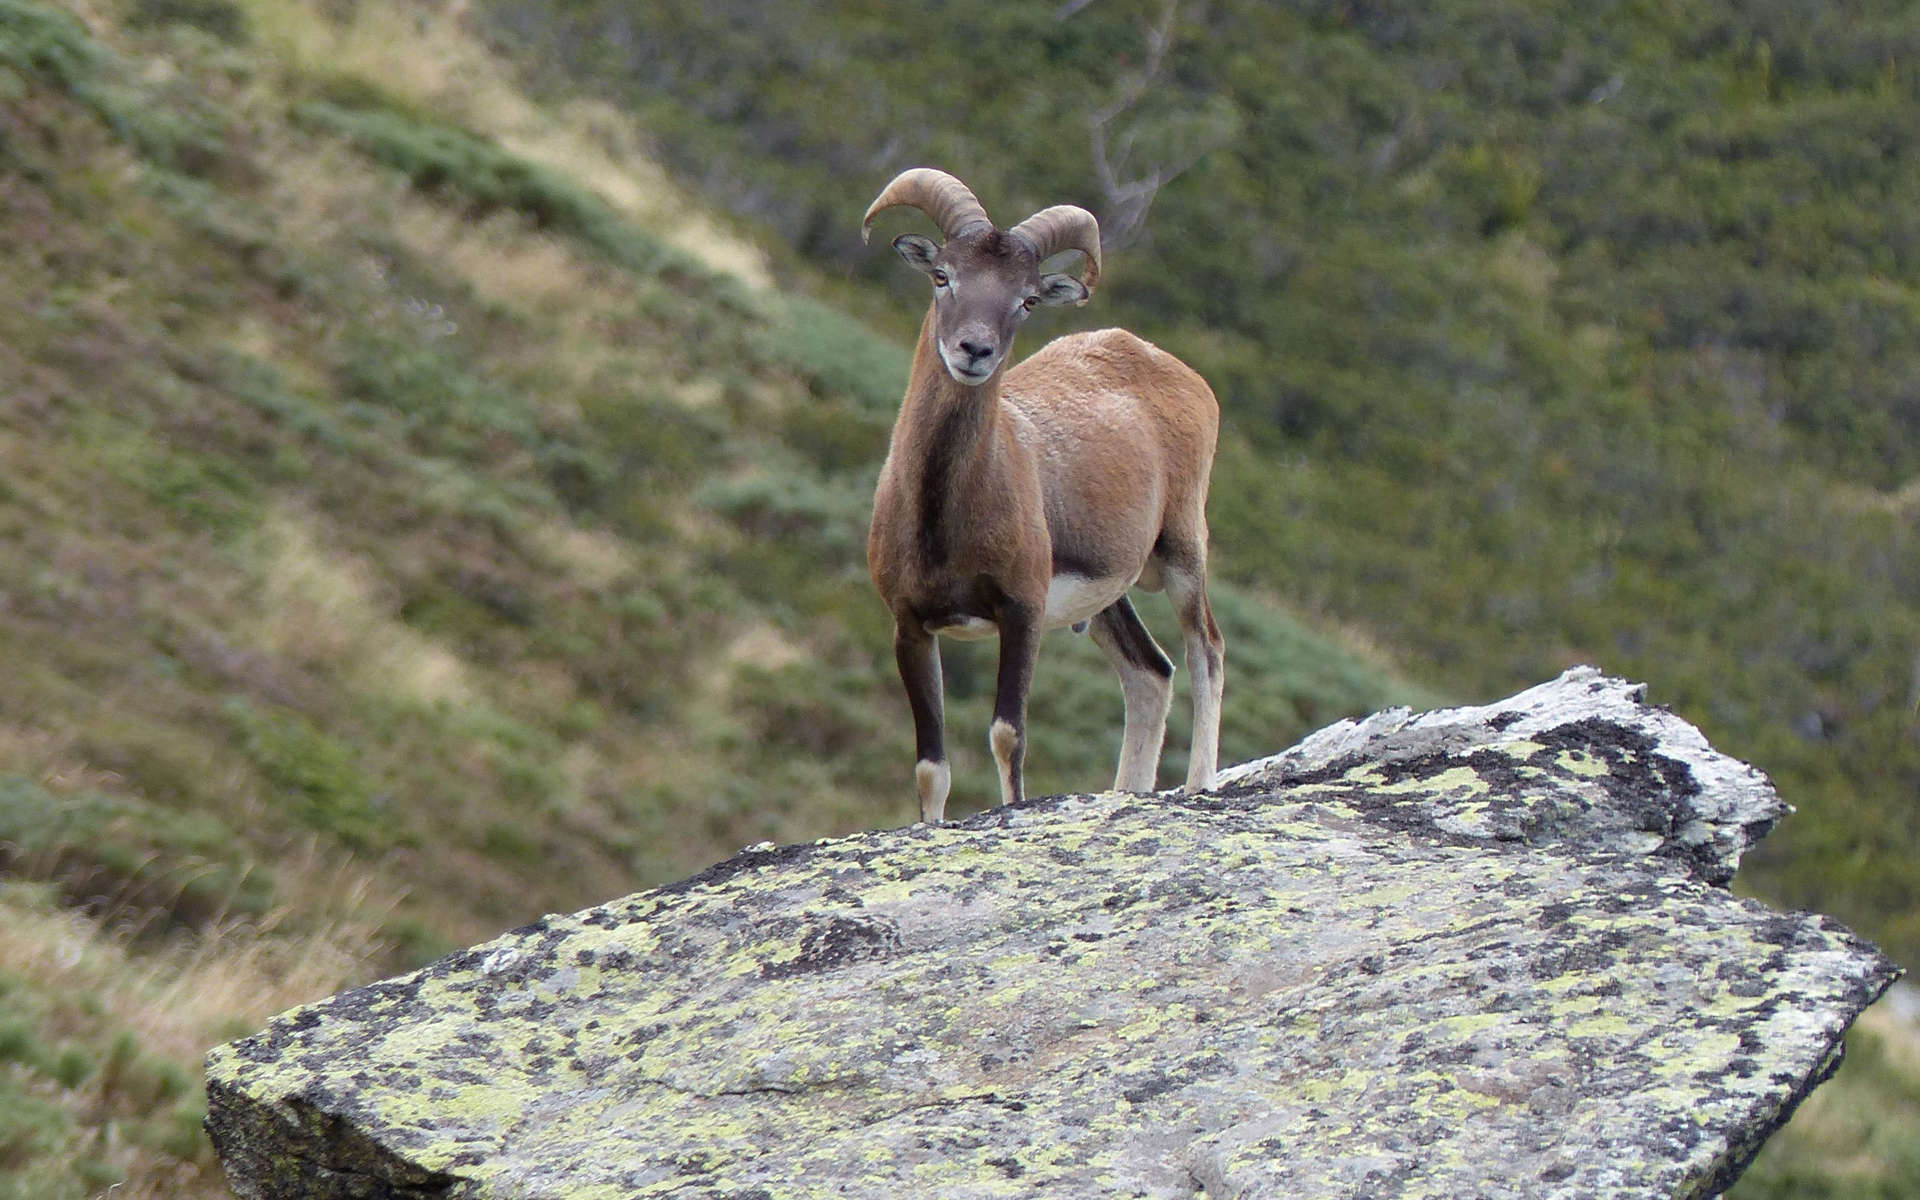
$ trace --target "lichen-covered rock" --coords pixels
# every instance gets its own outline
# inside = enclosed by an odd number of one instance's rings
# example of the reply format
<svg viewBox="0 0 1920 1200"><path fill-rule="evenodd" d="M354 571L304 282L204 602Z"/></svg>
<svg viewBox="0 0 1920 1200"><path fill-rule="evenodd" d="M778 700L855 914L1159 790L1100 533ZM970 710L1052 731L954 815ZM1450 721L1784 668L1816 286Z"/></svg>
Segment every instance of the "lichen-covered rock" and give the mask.
<svg viewBox="0 0 1920 1200"><path fill-rule="evenodd" d="M1726 1186L1802 1096L1836 1065L1844 1028L1898 973L1876 950L1820 916L1779 914L1713 885L1782 810L1763 777L1712 753L1696 733L1618 682L1581 671L1489 709L1378 717L1318 734L1293 753L1240 770L1221 794L1061 797L993 811L954 826L923 826L740 855L686 882L527 927L413 973L296 1010L209 1056L209 1128L241 1197L1080 1197L1707 1196Z"/></svg>
<svg viewBox="0 0 1920 1200"><path fill-rule="evenodd" d="M1582 667L1497 704L1414 713L1402 707L1328 726L1280 754L1221 771L1219 790L1242 793L1288 787L1292 794L1332 790L1384 821L1439 834L1573 846L1590 853L1674 856L1699 878L1719 884L1730 880L1743 853L1789 811L1761 771L1713 750L1699 731L1667 710L1646 706L1643 687Z"/></svg>

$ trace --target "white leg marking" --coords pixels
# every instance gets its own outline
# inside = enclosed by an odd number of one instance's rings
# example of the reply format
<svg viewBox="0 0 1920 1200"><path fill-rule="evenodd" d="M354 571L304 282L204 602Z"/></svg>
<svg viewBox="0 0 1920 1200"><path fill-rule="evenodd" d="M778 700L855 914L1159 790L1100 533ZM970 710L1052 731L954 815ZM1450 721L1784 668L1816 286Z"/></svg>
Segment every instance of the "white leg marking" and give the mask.
<svg viewBox="0 0 1920 1200"><path fill-rule="evenodd" d="M916 764L915 773L922 817L925 822L938 823L943 819L944 809L950 786L950 767L947 762L922 760Z"/></svg>
<svg viewBox="0 0 1920 1200"><path fill-rule="evenodd" d="M1141 792L1154 791L1172 692L1171 679L1129 657L1128 648L1123 646L1110 626L1103 622L1093 630L1094 639L1120 677L1125 707L1125 720L1122 746L1114 783L1115 790ZM1152 646L1156 658L1160 657L1157 646Z"/></svg>
<svg viewBox="0 0 1920 1200"><path fill-rule="evenodd" d="M1124 664L1121 669L1125 712L1123 743L1114 785L1116 791L1149 792L1155 790L1157 770L1163 745L1166 720L1172 697L1172 683L1150 669Z"/></svg>
<svg viewBox="0 0 1920 1200"><path fill-rule="evenodd" d="M1187 791L1202 791L1212 786L1217 768L1218 741L1223 694L1224 671L1209 670L1207 645L1203 635L1193 634L1188 637L1187 660L1192 683L1194 718L1188 777L1185 786Z"/></svg>
<svg viewBox="0 0 1920 1200"><path fill-rule="evenodd" d="M1003 804L1010 802L1013 797L1012 771L1015 753L1018 747L1018 732L1012 724L996 717L990 728L989 741L998 769Z"/></svg>
<svg viewBox="0 0 1920 1200"><path fill-rule="evenodd" d="M1186 791L1201 791L1212 786L1216 773L1224 678L1224 648L1215 656L1208 636L1204 568L1194 572L1170 570L1164 572L1168 595L1180 615L1194 706L1194 719Z"/></svg>

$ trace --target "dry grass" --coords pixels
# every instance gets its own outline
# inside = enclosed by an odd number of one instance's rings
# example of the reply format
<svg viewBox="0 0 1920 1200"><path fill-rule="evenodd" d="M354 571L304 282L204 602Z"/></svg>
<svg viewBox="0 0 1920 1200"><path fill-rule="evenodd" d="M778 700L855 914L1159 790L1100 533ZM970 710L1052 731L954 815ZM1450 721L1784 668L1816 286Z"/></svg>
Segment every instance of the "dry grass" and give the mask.
<svg viewBox="0 0 1920 1200"><path fill-rule="evenodd" d="M1491 279L1516 295L1538 303L1548 301L1560 270L1547 251L1522 233L1515 231L1504 236L1496 246L1488 263L1488 273Z"/></svg>
<svg viewBox="0 0 1920 1200"><path fill-rule="evenodd" d="M343 234L375 216L385 218L387 209L406 191L401 182L370 172L366 160L343 141L306 139L282 148L268 161L271 169L266 183L265 202L276 211L278 235L301 246L342 245Z"/></svg>
<svg viewBox="0 0 1920 1200"><path fill-rule="evenodd" d="M628 217L658 231L671 244L758 289L772 286L766 256L748 240L732 234L678 190L646 152L644 137L632 120L608 105L580 100L554 109L540 106L514 84L511 73L468 28L465 0L418 0L412 3L354 5L350 20L335 20L314 0L241 0L256 38L291 76L317 81L348 81L415 111L435 114L494 139L513 153L573 178Z"/></svg>
<svg viewBox="0 0 1920 1200"><path fill-rule="evenodd" d="M588 262L563 240L527 229L518 217L504 213L477 223L424 198L409 196L394 199L387 229L418 261L434 263L454 274L478 299L541 331L540 361L550 405L564 404L562 398L588 390L615 350L597 331L596 316L631 306L632 289L629 282Z"/></svg>
<svg viewBox="0 0 1920 1200"><path fill-rule="evenodd" d="M100 1065L95 1075L74 1087L41 1086L36 1094L66 1109L76 1128L87 1131L83 1156L119 1177L108 1192L112 1197L223 1198L232 1196L208 1148L187 1152L156 1134L195 1116L191 1099L176 1113L171 1105L127 1116L124 1099L112 1100L115 1056L129 1045L143 1061L171 1064L193 1081L189 1096L198 1095L202 1059L208 1047L259 1027L275 1013L370 979L382 950L372 921L390 909L372 900L366 879L314 878L312 886L350 895L359 910L353 918L296 930L287 927L291 910L283 909L258 920L221 924L174 940L161 950L133 948L131 931L112 913L100 919L57 907L44 888L0 882L0 977L29 980L52 1011L43 1035L70 1047L86 1047ZM319 871L319 863L311 857L291 869ZM48 1188L70 1188L70 1181L46 1177ZM34 1173L14 1182L24 1187L43 1176ZM148 1127L144 1133L130 1133L129 1123Z"/></svg>
<svg viewBox="0 0 1920 1200"><path fill-rule="evenodd" d="M1837 482L1831 487L1831 495L1847 511L1854 513L1884 514L1900 522L1910 522L1920 514L1920 477L1890 490L1883 490L1866 484Z"/></svg>
<svg viewBox="0 0 1920 1200"><path fill-rule="evenodd" d="M271 1015L370 980L388 949L378 930L398 905L398 897L380 894L371 876L322 855L312 840L276 867L288 902L259 917L221 921L201 930L178 934L161 950L131 944L145 926L146 914L109 911L96 916L47 904L38 886L0 883L0 971L31 977L53 992L92 998L114 1025L134 1031L145 1046L176 1062L197 1064L210 1046L261 1026ZM343 914L314 923L310 913Z"/></svg>
<svg viewBox="0 0 1920 1200"><path fill-rule="evenodd" d="M453 268L478 296L520 316L540 318L541 323L564 328L586 324L582 318L620 292L616 281L590 266L563 240L529 231L514 214L500 214L478 224L441 205L421 202L401 205L391 230L409 247L426 258Z"/></svg>
<svg viewBox="0 0 1920 1200"><path fill-rule="evenodd" d="M259 558L263 576L247 639L270 655L290 662L330 664L370 692L401 697L424 706L469 703L476 693L468 666L454 653L396 619L379 597L373 568L349 554L326 547L308 520L282 509L269 517L259 534Z"/></svg>
<svg viewBox="0 0 1920 1200"><path fill-rule="evenodd" d="M668 243L693 255L716 271L733 275L757 290L773 287L766 256L754 244L730 233L708 213L694 206L647 154L641 134L631 120L608 105L577 100L552 112L529 107L521 123L503 123L492 131L508 149L578 180L635 222L657 231Z"/></svg>
<svg viewBox="0 0 1920 1200"><path fill-rule="evenodd" d="M534 525L528 536L540 555L567 576L589 588L604 589L634 575L638 569L637 557L631 544L603 530L581 528L556 521L549 521Z"/></svg>
<svg viewBox="0 0 1920 1200"><path fill-rule="evenodd" d="M238 0L255 43L290 74L317 81L357 80L397 103L423 111L443 111L460 118L514 109L514 93L491 66L483 47L462 32L462 4L406 3L342 6L298 0Z"/></svg>
<svg viewBox="0 0 1920 1200"><path fill-rule="evenodd" d="M725 648L722 657L729 666L745 664L767 670L776 670L812 656L814 650L799 643L770 624L758 624L739 633Z"/></svg>
<svg viewBox="0 0 1920 1200"><path fill-rule="evenodd" d="M0 721L0 763L12 772L29 776L56 793L95 791L113 792L124 787L125 781L119 772L100 768L87 762L79 743L80 735L71 728L55 730Z"/></svg>

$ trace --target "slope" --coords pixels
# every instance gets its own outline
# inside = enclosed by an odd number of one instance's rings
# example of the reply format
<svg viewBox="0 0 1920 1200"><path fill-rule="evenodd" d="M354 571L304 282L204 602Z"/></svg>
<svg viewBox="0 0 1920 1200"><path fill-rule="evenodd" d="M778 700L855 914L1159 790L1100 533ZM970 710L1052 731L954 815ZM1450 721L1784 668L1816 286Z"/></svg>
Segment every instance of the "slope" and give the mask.
<svg viewBox="0 0 1920 1200"><path fill-rule="evenodd" d="M78 4L0 0L0 561L0 995L0 1193L33 1196L220 1194L197 1124L199 1051L284 1008L518 923L683 875L754 840L794 841L908 820L910 738L862 557L866 505L904 373L905 346L784 285L806 278L699 214L640 159L636 127L607 105L535 106L439 7L131 0ZM1218 597L1242 697L1223 738L1229 757L1268 751L1327 719L1429 694L1291 617L1249 586ZM1118 746L1119 692L1092 647L1064 636L1049 646L1036 690L1032 788L1102 786ZM991 658L961 652L949 664L960 809L991 796L984 686Z"/></svg>

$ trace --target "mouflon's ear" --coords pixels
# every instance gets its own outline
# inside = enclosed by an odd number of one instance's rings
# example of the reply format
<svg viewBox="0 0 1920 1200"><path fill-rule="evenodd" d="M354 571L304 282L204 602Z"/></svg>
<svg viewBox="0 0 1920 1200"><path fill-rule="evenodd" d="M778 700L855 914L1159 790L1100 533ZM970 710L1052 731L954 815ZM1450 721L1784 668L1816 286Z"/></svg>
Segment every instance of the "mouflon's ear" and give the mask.
<svg viewBox="0 0 1920 1200"><path fill-rule="evenodd" d="M1038 295L1042 305L1085 304L1091 295L1088 289L1080 280L1066 274L1049 274L1042 277Z"/></svg>
<svg viewBox="0 0 1920 1200"><path fill-rule="evenodd" d="M904 234L894 239L892 245L903 261L923 273L932 273L934 259L940 249L933 241L923 236L911 234Z"/></svg>

